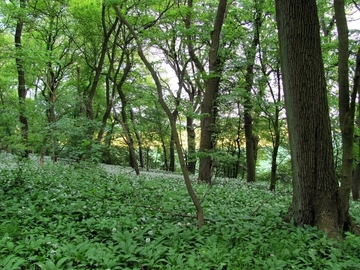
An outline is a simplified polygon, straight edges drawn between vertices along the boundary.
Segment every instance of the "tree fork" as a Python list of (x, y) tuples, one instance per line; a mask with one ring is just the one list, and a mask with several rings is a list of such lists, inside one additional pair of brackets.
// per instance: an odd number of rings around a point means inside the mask
[(163, 98), (162, 90), (162, 86), (159, 78), (156, 72), (151, 64), (147, 59), (143, 51), (142, 46), (139, 39), (137, 34), (134, 30), (130, 23), (125, 19), (117, 5), (114, 5), (115, 12), (120, 19), (126, 26), (136, 41), (138, 53), (142, 61), (146, 67), (149, 71), (153, 79), (157, 89), (158, 97), (159, 102), (167, 115), (170, 122), (170, 125), (174, 135), (174, 140), (179, 159), (179, 161), (188, 193), (195, 207), (197, 212), (198, 226), (200, 229), (204, 224), (204, 215), (202, 207), (200, 202), (195, 192), (194, 192), (186, 165), (176, 126), (172, 113)]

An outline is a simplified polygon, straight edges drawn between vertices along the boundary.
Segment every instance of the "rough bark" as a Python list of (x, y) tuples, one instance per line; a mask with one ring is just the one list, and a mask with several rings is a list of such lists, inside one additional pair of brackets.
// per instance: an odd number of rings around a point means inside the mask
[(293, 220), (296, 225), (306, 224), (316, 226), (332, 237), (339, 237), (343, 225), (338, 223), (340, 219), (338, 185), (335, 174), (331, 136), (331, 130), (323, 63), (320, 44), (319, 25), (317, 14), (316, 0), (276, 0), (276, 9), (280, 51), (280, 55), (285, 97), (292, 163), (293, 191), (293, 197), (291, 206), (285, 220)]
[[(28, 158), (29, 152), (27, 148), (29, 127), (25, 109), (25, 103), (27, 92), (26, 87), (25, 72), (25, 68), (23, 63), (22, 48), (22, 36), (24, 24), (23, 15), (19, 14), (16, 25), (14, 41), (17, 54), (15, 59), (16, 63), (17, 72), (18, 78), (18, 90), (19, 112), (19, 120), (21, 127), (21, 135), (23, 142), (25, 146), (25, 151), (23, 151), (23, 156)], [(25, 10), (27, 1), (25, 0), (20, 0), (20, 8)]]
[[(358, 95), (358, 113), (357, 124), (359, 131), (360, 129), (360, 48), (359, 48), (357, 53), (355, 70), (355, 74), (353, 82), (353, 93), (357, 93)], [(352, 178), (352, 196), (354, 201), (360, 200), (359, 199), (360, 178), (360, 152), (359, 150), (358, 157), (358, 162), (355, 171)], [(360, 137), (358, 137), (358, 142), (359, 148), (360, 150)]]
[(220, 39), (220, 35), (225, 17), (226, 12), (227, 0), (219, 0), (219, 2), (213, 30), (211, 33), (211, 44), (208, 58), (209, 60), (209, 76), (206, 81), (206, 86), (201, 108), (201, 131), (199, 152), (203, 154), (200, 158), (198, 181), (211, 184), (211, 178), (213, 162), (211, 156), (210, 157), (211, 152), (215, 150), (216, 140), (216, 130), (215, 126), (216, 122), (217, 106), (216, 101), (218, 94), (220, 80), (220, 76), (222, 71), (223, 61), (219, 55)]

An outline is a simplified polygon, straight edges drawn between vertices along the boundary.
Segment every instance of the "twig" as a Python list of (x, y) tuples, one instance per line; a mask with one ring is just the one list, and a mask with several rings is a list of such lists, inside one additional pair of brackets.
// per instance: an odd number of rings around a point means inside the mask
[[(266, 200), (255, 209), (250, 215), (251, 216), (252, 216), (263, 206), (270, 201), (273, 197), (270, 197), (270, 198)], [(281, 194), (280, 192), (279, 192), (275, 194), (274, 192), (274, 196), (277, 196)]]
[(251, 216), (252, 216), (265, 204), (270, 201), (271, 198), (272, 200), (272, 197), (268, 199), (258, 206), (250, 215)]
[(203, 196), (204, 197), (200, 200), (200, 204), (202, 204), (204, 201), (206, 197), (206, 196), (211, 188), (212, 188), (212, 185), (209, 185), (208, 188)]

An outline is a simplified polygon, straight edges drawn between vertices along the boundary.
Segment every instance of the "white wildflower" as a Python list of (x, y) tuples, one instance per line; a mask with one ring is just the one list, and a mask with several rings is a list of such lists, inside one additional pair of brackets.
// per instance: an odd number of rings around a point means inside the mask
[(149, 231), (148, 233), (149, 235), (153, 235), (153, 231)]
[(116, 232), (117, 230), (118, 229), (114, 228), (113, 227), (112, 232)]
[(152, 240), (150, 238), (146, 238), (146, 243), (150, 242)]

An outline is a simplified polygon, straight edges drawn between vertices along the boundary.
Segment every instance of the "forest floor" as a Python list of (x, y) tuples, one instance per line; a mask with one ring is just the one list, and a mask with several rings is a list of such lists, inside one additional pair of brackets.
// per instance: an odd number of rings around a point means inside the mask
[[(142, 172), (138, 177), (131, 169), (117, 166), (61, 162), (54, 164), (48, 161), (41, 167), (36, 157), (25, 162), (0, 154), (0, 269), (213, 269), (360, 269), (360, 239), (348, 233), (345, 239), (339, 242), (330, 239), (313, 227), (297, 227), (281, 221), (291, 201), (291, 188), (289, 183), (278, 182), (276, 193), (268, 191), (268, 182), (247, 183), (240, 179), (218, 178), (211, 188), (204, 184), (197, 184), (194, 177), (194, 188), (202, 202), (207, 221), (200, 230), (197, 226), (196, 214), (180, 174), (172, 174), (159, 171)], [(359, 204), (351, 202), (351, 213), (359, 223), (360, 211)]]

